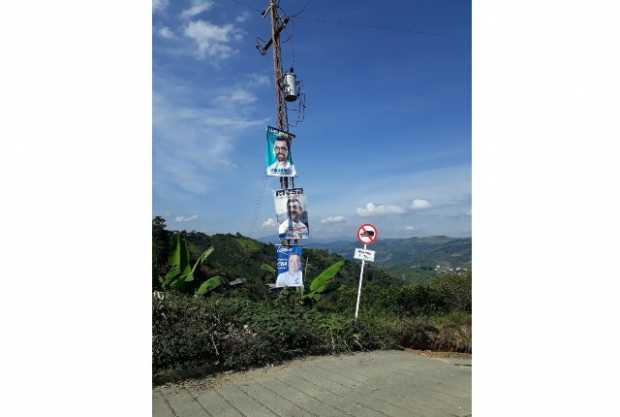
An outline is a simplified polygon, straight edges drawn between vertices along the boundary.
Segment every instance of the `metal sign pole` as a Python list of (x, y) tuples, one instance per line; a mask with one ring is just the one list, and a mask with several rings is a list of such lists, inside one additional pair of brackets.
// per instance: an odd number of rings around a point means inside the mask
[[(361, 268), (360, 273), (357, 298), (355, 313), (355, 320), (359, 319), (358, 318), (358, 315), (360, 302), (362, 285), (364, 268), (365, 264), (365, 260), (362, 260)], [(368, 249), (366, 244), (364, 244), (364, 245), (364, 250)]]

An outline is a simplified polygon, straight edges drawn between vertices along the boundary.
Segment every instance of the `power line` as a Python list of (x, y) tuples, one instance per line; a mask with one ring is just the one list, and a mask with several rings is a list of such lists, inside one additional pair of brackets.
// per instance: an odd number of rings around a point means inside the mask
[(290, 17), (293, 18), (300, 16), (306, 9), (313, 0), (308, 0), (304, 5), (300, 11), (291, 15)]
[(283, 14), (289, 16), (290, 18), (294, 18), (300, 16), (305, 11), (308, 6), (313, 0), (308, 0), (301, 9), (297, 12), (290, 15), (287, 13), (285, 11), (282, 7), (279, 6), (279, 9), (282, 10)]
[[(300, 10), (292, 14), (287, 14), (283, 8), (278, 4), (277, 8), (281, 10), (284, 16), (288, 16), (291, 21), (294, 19), (298, 21), (306, 19), (324, 24), (345, 27), (360, 29), (365, 29), (397, 33), (404, 33), (416, 35), (438, 36), (444, 36), (446, 33), (438, 33), (416, 30), (412, 28), (378, 25), (360, 24), (352, 23), (344, 18), (337, 18), (333, 19), (320, 16), (308, 16), (304, 14), (313, 1), (314, 0), (307, 0)], [(263, 10), (256, 8), (256, 6), (251, 6), (239, 0), (229, 0), (238, 5), (248, 8), (260, 14)], [(287, 42), (291, 39), (290, 37), (282, 43)]]
[(385, 31), (397, 33), (404, 33), (416, 35), (438, 36), (438, 37), (446, 35), (442, 33), (436, 33), (416, 30), (412, 28), (382, 26), (378, 25), (359, 24), (351, 23), (349, 21), (342, 19), (330, 19), (322, 17), (310, 16), (303, 16), (297, 15), (290, 18), (299, 21), (305, 19), (312, 20), (321, 23), (331, 25), (336, 25), (342, 27), (347, 27), (359, 29), (367, 29), (381, 31)]

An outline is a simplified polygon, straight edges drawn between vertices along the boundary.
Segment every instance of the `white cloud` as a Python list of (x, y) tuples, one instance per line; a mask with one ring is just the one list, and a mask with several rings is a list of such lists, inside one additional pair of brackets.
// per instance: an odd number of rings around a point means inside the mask
[(330, 217), (324, 218), (321, 221), (322, 224), (335, 224), (346, 223), (346, 219), (342, 216), (328, 216)]
[(240, 23), (247, 21), (250, 16), (250, 14), (248, 11), (244, 11), (238, 16), (237, 16), (235, 20)]
[(376, 205), (371, 202), (367, 203), (365, 208), (357, 208), (357, 214), (363, 217), (376, 216), (394, 214), (401, 214), (405, 212), (405, 211), (402, 207), (394, 205), (382, 205), (384, 204)]
[(417, 229), (413, 226), (406, 226), (405, 229), (407, 231), (414, 231)]
[(203, 123), (209, 127), (213, 128), (218, 127), (222, 127), (234, 129), (242, 129), (261, 125), (266, 123), (269, 119), (255, 120), (251, 120), (239, 118), (218, 116), (206, 116)]
[(172, 39), (176, 37), (176, 36), (173, 31), (169, 28), (165, 26), (163, 27), (161, 27), (158, 31), (158, 35), (163, 38), (168, 39)]
[(216, 97), (215, 101), (218, 103), (228, 105), (249, 104), (253, 103), (258, 100), (255, 95), (248, 91), (242, 88), (233, 88), (229, 94), (223, 95)]
[(152, 3), (152, 8), (153, 12), (162, 11), (167, 8), (168, 4), (169, 4), (169, 0), (153, 0)]
[(195, 215), (187, 216), (179, 216), (175, 217), (175, 222), (180, 223), (193, 221), (198, 219), (199, 218), (198, 214), (193, 214)]
[(273, 218), (267, 218), (264, 222), (263, 220), (262, 227), (265, 228), (270, 228), (275, 227), (275, 220), (274, 222)]
[(262, 126), (268, 122), (266, 118), (251, 119), (246, 116), (248, 110), (243, 106), (225, 107), (195, 103), (196, 89), (184, 84), (183, 81), (166, 79), (154, 76), (153, 105), (153, 164), (155, 165), (153, 181), (159, 193), (170, 196), (174, 193), (204, 195), (211, 187), (218, 176), (230, 174), (230, 168), (235, 168), (234, 157), (235, 140), (248, 128)]
[(191, 0), (191, 6), (181, 12), (180, 17), (183, 19), (189, 19), (194, 17), (210, 9), (214, 5), (213, 1), (209, 0)]
[(200, 60), (209, 57), (218, 60), (222, 60), (228, 58), (238, 51), (229, 44), (234, 40), (239, 40), (243, 37), (232, 24), (218, 25), (202, 20), (189, 22), (185, 28), (184, 34), (195, 42), (196, 46), (196, 55)]
[[(362, 220), (372, 219), (372, 217), (358, 217), (357, 207), (364, 209), (368, 201), (387, 204), (396, 204), (404, 209), (404, 213), (381, 217), (380, 228), (382, 237), (409, 237), (413, 234), (424, 236), (441, 234), (451, 236), (471, 236), (471, 217), (463, 215), (471, 208), (471, 163), (465, 163), (457, 165), (412, 172), (374, 176), (352, 185), (348, 177), (336, 176), (322, 186), (321, 192), (322, 198), (315, 197), (312, 202), (312, 212), (321, 218), (337, 213), (344, 214), (353, 212), (355, 217)], [(421, 210), (412, 210), (411, 206), (413, 199), (425, 199), (432, 203), (432, 208)], [(321, 232), (322, 236), (330, 235), (326, 238), (337, 240), (342, 236), (342, 228), (324, 228)], [(417, 229), (413, 232), (404, 230), (405, 225), (414, 225)]]
[(422, 209), (426, 209), (432, 207), (431, 203), (427, 200), (421, 199), (414, 199), (411, 205), (411, 209), (416, 210)]
[(254, 87), (263, 86), (271, 84), (271, 78), (266, 75), (262, 74), (252, 73), (247, 75), (249, 79), (248, 86), (250, 87)]

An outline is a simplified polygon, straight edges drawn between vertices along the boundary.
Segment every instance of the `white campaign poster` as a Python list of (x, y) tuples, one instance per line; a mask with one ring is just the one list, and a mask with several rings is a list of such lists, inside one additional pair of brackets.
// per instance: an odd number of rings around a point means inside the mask
[(280, 239), (307, 239), (309, 236), (309, 230), (308, 215), (303, 188), (294, 188), (292, 189), (284, 189), (276, 190), (274, 198), (277, 223), (278, 225), (278, 234)]

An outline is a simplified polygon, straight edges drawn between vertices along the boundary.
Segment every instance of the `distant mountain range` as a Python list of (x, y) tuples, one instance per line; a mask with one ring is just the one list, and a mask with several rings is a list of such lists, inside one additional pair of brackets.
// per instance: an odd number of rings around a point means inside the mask
[[(381, 239), (367, 248), (376, 251), (376, 265), (395, 276), (408, 281), (426, 282), (438, 274), (445, 272), (459, 272), (463, 270), (471, 270), (471, 238), (455, 238), (444, 236), (432, 236), (428, 237), (417, 237), (397, 239)], [(304, 247), (323, 249), (342, 256), (351, 260), (356, 247), (363, 247), (360, 243), (354, 240), (346, 241), (323, 242), (309, 239), (303, 242)], [(270, 243), (279, 243), (277, 236), (260, 239)]]

